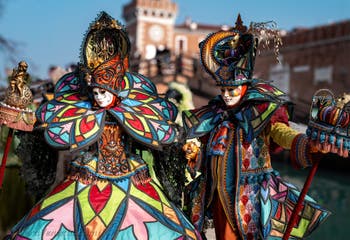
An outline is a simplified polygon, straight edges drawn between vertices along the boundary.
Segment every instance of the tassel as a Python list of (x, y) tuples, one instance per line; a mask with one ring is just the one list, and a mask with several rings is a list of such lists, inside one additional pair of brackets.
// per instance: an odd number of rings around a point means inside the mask
[(311, 138), (312, 140), (316, 140), (318, 136), (318, 132), (319, 131), (316, 130), (312, 131)]
[(337, 148), (341, 148), (343, 140), (343, 138), (342, 137), (338, 137), (336, 141), (336, 146)]
[(337, 142), (338, 140), (335, 136), (335, 140), (331, 147), (331, 152), (333, 153), (337, 153), (338, 151), (337, 146)]
[(337, 143), (338, 150), (337, 154), (340, 156), (343, 156), (343, 138), (338, 138)]
[(324, 143), (326, 139), (326, 135), (325, 132), (322, 131), (320, 134), (319, 138), (320, 142), (320, 143)]
[(324, 132), (322, 132), (320, 138), (321, 146), (321, 150), (324, 154), (325, 153), (329, 152), (330, 148), (329, 144), (328, 143), (328, 135)]
[(329, 137), (329, 142), (332, 146), (333, 145), (335, 141), (335, 137), (332, 133)]

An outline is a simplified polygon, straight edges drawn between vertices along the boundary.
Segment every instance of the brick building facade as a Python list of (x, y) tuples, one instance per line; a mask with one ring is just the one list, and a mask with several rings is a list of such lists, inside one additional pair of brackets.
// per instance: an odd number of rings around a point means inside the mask
[(177, 4), (169, 0), (132, 0), (131, 2), (123, 7), (123, 16), (131, 41), (133, 50), (143, 59), (151, 59), (155, 57), (157, 50), (169, 49), (174, 57), (180, 54), (193, 57), (198, 56), (198, 43), (206, 37), (211, 32), (219, 30), (221, 27), (216, 25), (200, 24), (193, 22), (188, 18), (183, 24), (176, 26), (175, 24), (178, 8)]
[(133, 57), (140, 57), (148, 59), (153, 58), (156, 53), (156, 50), (161, 47), (173, 49), (174, 29), (175, 22), (177, 11), (177, 5), (169, 0), (155, 1), (157, 0), (132, 0), (131, 2), (123, 7), (123, 17), (125, 20), (132, 46), (133, 51), (136, 55)]

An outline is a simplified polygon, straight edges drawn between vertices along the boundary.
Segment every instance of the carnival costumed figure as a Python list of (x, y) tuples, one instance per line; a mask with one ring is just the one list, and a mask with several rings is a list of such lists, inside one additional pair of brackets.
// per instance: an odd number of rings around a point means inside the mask
[[(253, 69), (258, 41), (258, 34), (263, 33), (275, 37), (277, 47), (280, 40), (274, 33), (278, 30), (268, 27), (269, 23), (261, 24), (252, 23), (249, 29), (243, 25), (239, 14), (235, 27), (226, 31), (220, 31), (210, 34), (200, 45), (200, 55), (202, 64), (205, 69), (213, 78), (221, 90), (221, 94), (210, 101), (208, 105), (194, 110), (184, 111), (183, 122), (189, 141), (184, 147), (188, 161), (189, 169), (194, 179), (190, 185), (189, 198), (190, 219), (199, 231), (203, 231), (203, 226), (206, 215), (213, 218), (217, 239), (281, 239), (286, 229), (291, 214), (300, 194), (297, 188), (280, 177), (277, 171), (272, 168), (270, 154), (275, 148), (280, 147), (290, 150), (292, 161), (294, 165), (302, 168), (312, 166), (314, 151), (310, 146), (309, 138), (289, 127), (288, 103), (284, 98), (284, 93), (269, 83), (253, 78)], [(303, 202), (301, 213), (291, 235), (291, 239), (303, 238), (308, 235), (325, 220), (329, 212), (317, 204), (311, 197), (307, 196)], [(199, 139), (202, 145), (198, 146), (189, 139)]]
[(202, 239), (185, 216), (164, 194), (149, 176), (147, 164), (132, 151), (132, 143), (136, 141), (149, 147), (158, 149), (173, 142), (176, 136), (172, 122), (176, 116), (176, 109), (174, 105), (159, 96), (153, 83), (143, 76), (136, 73), (128, 72), (129, 40), (124, 28), (106, 13), (102, 12), (90, 26), (82, 46), (81, 62), (78, 69), (63, 76), (55, 86), (54, 99), (42, 104), (36, 112), (38, 122), (44, 130), (45, 139), (53, 148), (64, 149), (68, 148), (77, 155), (70, 163), (66, 179), (46, 195), (11, 231), (8, 239)]
[(169, 88), (166, 93), (166, 97), (176, 105), (179, 112), (175, 122), (181, 126), (182, 126), (182, 119), (181, 115), (183, 110), (193, 109), (194, 108), (194, 104), (192, 99), (192, 93), (187, 83), (177, 82), (179, 81), (174, 81), (170, 83), (169, 84)]

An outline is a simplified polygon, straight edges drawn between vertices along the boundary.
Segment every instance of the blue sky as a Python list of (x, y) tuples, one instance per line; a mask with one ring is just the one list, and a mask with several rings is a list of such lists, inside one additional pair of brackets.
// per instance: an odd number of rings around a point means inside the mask
[[(101, 10), (105, 11), (124, 24), (121, 16), (122, 6), (130, 2), (132, 0), (5, 0), (4, 8), (0, 17), (0, 34), (5, 37), (20, 44), (17, 50), (17, 61), (24, 60), (29, 63), (29, 73), (43, 79), (47, 78), (47, 70), (52, 65), (59, 65), (64, 67), (71, 63), (75, 63), (79, 61), (80, 44), (89, 25), (96, 17)], [(184, 22), (186, 17), (190, 17), (194, 21), (209, 24), (224, 24), (233, 25), (238, 13), (241, 13), (244, 23), (248, 25), (252, 21), (256, 22), (274, 20), (280, 29), (290, 30), (296, 27), (313, 27), (350, 19), (350, 0), (319, 1), (309, 0), (251, 0), (247, 1), (223, 0), (172, 0), (178, 4), (179, 10), (177, 20), (178, 24)], [(5, 67), (13, 68), (15, 65), (6, 61), (6, 56), (0, 52), (0, 80), (5, 76)]]

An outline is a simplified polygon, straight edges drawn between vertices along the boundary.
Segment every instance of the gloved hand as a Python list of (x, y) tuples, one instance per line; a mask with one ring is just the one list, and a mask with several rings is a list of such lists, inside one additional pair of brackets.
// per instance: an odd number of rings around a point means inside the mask
[(194, 168), (197, 162), (197, 157), (199, 152), (199, 148), (196, 144), (196, 143), (192, 141), (185, 144), (184, 144), (183, 148), (182, 148), (185, 153), (185, 158), (187, 159), (187, 163), (190, 168)]

